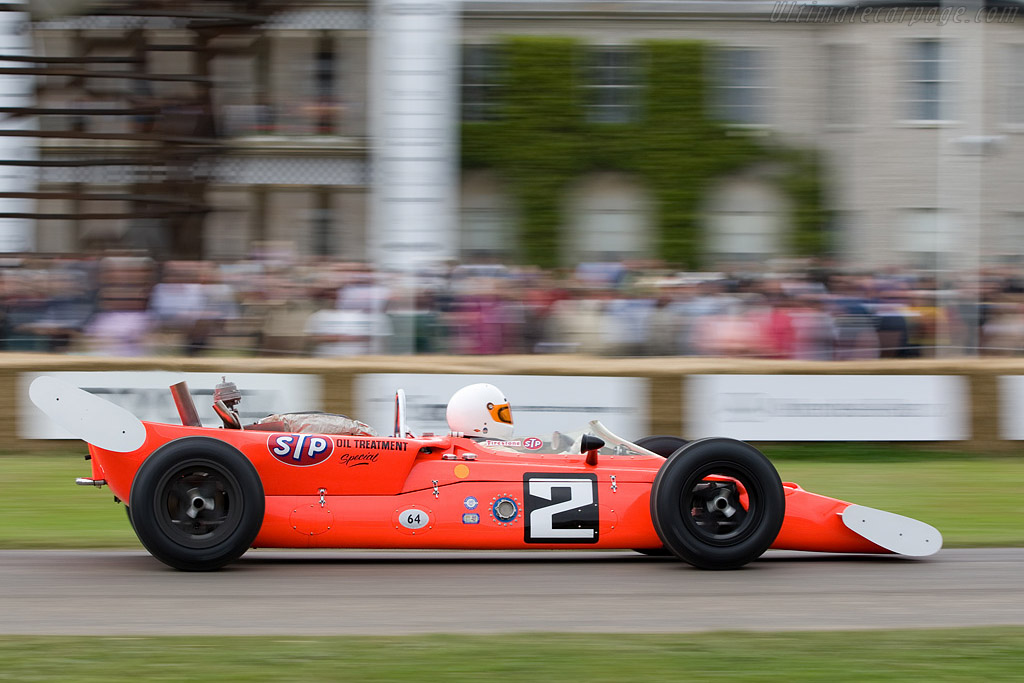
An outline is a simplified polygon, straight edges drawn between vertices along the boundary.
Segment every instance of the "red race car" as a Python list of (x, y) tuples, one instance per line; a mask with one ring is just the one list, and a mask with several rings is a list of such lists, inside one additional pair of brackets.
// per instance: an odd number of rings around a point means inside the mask
[(943, 540), (937, 529), (913, 519), (807, 492), (794, 483), (783, 483), (770, 461), (752, 445), (725, 437), (688, 441), (672, 436), (651, 436), (631, 442), (616, 436), (595, 420), (586, 429), (539, 438), (513, 439), (511, 407), (502, 392), (491, 384), (474, 384), (455, 392), (446, 409), (450, 433), (413, 435), (406, 424), (404, 392), (396, 393), (393, 434), (379, 437), (370, 426), (343, 416), (320, 413), (282, 413), (242, 426), (236, 408), (242, 394), (227, 381), (214, 393), (214, 408), (225, 425), (221, 428), (202, 427), (185, 383), (170, 387), (183, 424), (144, 423), (125, 409), (54, 378), (40, 376), (29, 387), (34, 405), (89, 445), (93, 476), (77, 480), (80, 485), (109, 486), (119, 501), (127, 501), (131, 525), (151, 555), (180, 570), (214, 570), (240, 557), (248, 548), (633, 549), (646, 554), (672, 554), (701, 569), (736, 569), (756, 559), (768, 548), (847, 553), (895, 553), (922, 557), (938, 552)]

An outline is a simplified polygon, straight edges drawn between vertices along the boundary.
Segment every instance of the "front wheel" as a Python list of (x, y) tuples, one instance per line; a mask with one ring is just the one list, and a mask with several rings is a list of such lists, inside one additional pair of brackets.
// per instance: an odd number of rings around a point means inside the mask
[(250, 547), (262, 524), (265, 506), (264, 492), (256, 469), (238, 450), (223, 442), (203, 437), (187, 437), (170, 442), (153, 453), (141, 466), (132, 485), (129, 508), (133, 526), (140, 540), (153, 556), (171, 567), (188, 571), (204, 571), (217, 569), (238, 558)]
[(651, 513), (655, 528), (665, 547), (682, 559), (699, 568), (708, 569), (736, 569), (759, 557), (773, 543), (781, 528), (785, 512), (785, 497), (780, 478), (771, 462), (757, 449), (741, 441), (723, 438), (711, 438), (691, 442), (680, 448), (669, 457), (658, 472), (651, 490)]

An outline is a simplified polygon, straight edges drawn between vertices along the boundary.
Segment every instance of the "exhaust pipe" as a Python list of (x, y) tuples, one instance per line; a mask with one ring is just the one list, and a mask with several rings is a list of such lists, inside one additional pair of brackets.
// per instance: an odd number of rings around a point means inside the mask
[(197, 410), (189, 392), (187, 384), (184, 380), (169, 387), (178, 413), (182, 423), (185, 426), (198, 427), (202, 426)]

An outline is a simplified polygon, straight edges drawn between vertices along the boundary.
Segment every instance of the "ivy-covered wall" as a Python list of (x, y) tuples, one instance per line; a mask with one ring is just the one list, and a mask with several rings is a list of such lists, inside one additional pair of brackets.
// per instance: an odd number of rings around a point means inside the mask
[(501, 77), (495, 121), (465, 122), (462, 129), (462, 167), (497, 170), (516, 203), (520, 220), (519, 255), (526, 262), (547, 267), (559, 265), (564, 232), (563, 199), (569, 183), (591, 171), (619, 171), (638, 174), (656, 199), (657, 255), (669, 262), (691, 267), (699, 265), (703, 239), (698, 212), (709, 188), (718, 178), (764, 161), (779, 166), (778, 183), (793, 205), (788, 247), (794, 255), (815, 255), (826, 249), (827, 218), (821, 165), (815, 152), (782, 147), (708, 117), (708, 44), (692, 41), (653, 41), (642, 43), (642, 91), (639, 113), (634, 123), (596, 123), (587, 121), (583, 73), (586, 46), (573, 38), (507, 37), (501, 47)]

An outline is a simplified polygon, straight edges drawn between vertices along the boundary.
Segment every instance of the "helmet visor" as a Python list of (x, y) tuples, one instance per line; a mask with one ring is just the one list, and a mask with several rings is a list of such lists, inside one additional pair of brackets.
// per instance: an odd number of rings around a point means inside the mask
[(510, 407), (510, 403), (498, 404), (488, 403), (487, 406), (489, 412), (492, 418), (497, 422), (512, 425), (512, 421)]

